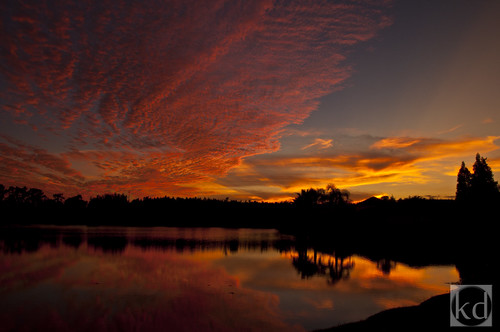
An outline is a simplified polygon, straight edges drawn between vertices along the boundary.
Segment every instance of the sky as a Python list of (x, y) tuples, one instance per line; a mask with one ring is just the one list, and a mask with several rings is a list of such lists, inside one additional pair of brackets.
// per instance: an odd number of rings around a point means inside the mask
[(63, 193), (68, 197), (78, 194), (88, 197), (111, 192), (125, 193), (131, 198), (166, 196), (228, 198), (242, 200), (276, 201), (292, 199), (303, 188), (324, 187), (329, 183), (350, 191), (353, 201), (376, 195), (454, 197), (458, 168), (463, 160), (471, 170), (477, 152), (486, 158), (495, 175), (500, 169), (500, 21), (500, 2), (491, 0), (390, 1), (386, 0), (348, 1), (148, 1), (148, 5), (136, 0), (62, 1), (1, 1), (0, 7), (0, 184), (41, 188), (48, 194)]

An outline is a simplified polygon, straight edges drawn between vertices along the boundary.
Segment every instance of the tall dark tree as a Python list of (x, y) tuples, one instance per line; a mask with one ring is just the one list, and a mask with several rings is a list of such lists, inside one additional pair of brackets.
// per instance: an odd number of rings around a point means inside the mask
[(35, 188), (30, 188), (27, 193), (27, 197), (25, 201), (30, 207), (40, 207), (47, 198), (42, 190)]
[(494, 180), (493, 173), (491, 169), (486, 160), (488, 158), (481, 157), (478, 152), (476, 155), (476, 160), (473, 166), (473, 172), (471, 180), (471, 194), (473, 199), (477, 201), (490, 201), (498, 198), (499, 192), (498, 187), (498, 183)]
[(337, 188), (334, 184), (328, 184), (323, 199), (324, 203), (335, 206), (343, 205), (349, 202), (349, 192), (346, 190), (341, 190)]
[(24, 187), (10, 186), (7, 192), (6, 202), (9, 207), (20, 207), (25, 205), (28, 195), (28, 191), (27, 187)]
[(4, 199), (6, 193), (6, 189), (5, 189), (4, 185), (0, 184), (0, 205), (1, 203)]
[(460, 168), (457, 176), (456, 199), (458, 201), (466, 201), (470, 199), (471, 191), (471, 185), (472, 175), (468, 169), (463, 161), (462, 160), (461, 168)]

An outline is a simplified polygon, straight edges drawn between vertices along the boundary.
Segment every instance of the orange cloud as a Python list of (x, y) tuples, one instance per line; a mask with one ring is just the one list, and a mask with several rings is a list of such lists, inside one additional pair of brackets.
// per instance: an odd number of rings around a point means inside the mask
[(486, 153), (497, 149), (500, 147), (494, 142), (500, 139), (500, 136), (488, 136), (483, 138), (477, 137), (464, 138), (453, 141), (430, 140), (416, 145), (409, 149), (410, 152), (426, 154), (428, 158), (436, 159), (456, 156), (460, 156), (474, 154), (477, 152)]
[[(273, 200), (277, 197), (293, 198), (300, 189), (311, 187), (323, 187), (330, 183), (334, 183), (339, 187), (354, 190), (358, 187), (380, 184), (391, 184), (397, 192), (397, 186), (410, 184), (415, 185), (426, 185), (430, 187), (453, 175), (448, 194), (454, 193), (454, 184), (456, 173), (462, 159), (473, 157), (477, 151), (482, 154), (497, 150), (500, 146), (496, 144), (497, 136), (474, 137), (451, 140), (442, 140), (427, 138), (382, 138), (358, 153), (328, 154), (313, 157), (304, 155), (288, 156), (257, 156), (246, 160), (217, 183), (247, 195), (252, 195), (264, 200)], [(494, 170), (497, 163), (497, 159), (492, 159), (490, 165)]]
[(420, 140), (419, 139), (415, 139), (404, 137), (388, 137), (390, 138), (385, 138), (378, 141), (372, 145), (372, 148), (375, 149), (392, 148), (396, 149), (405, 148), (413, 145), (420, 142)]

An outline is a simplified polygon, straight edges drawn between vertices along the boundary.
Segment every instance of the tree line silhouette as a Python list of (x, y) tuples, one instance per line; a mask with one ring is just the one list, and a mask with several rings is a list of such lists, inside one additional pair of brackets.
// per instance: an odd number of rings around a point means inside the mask
[(301, 191), (293, 201), (274, 202), (270, 203), (250, 200), (244, 201), (226, 199), (204, 198), (195, 197), (191, 198), (172, 197), (166, 196), (153, 198), (147, 197), (130, 200), (127, 195), (119, 193), (104, 194), (91, 197), (89, 201), (84, 200), (82, 195), (73, 196), (65, 199), (62, 193), (53, 194), (51, 199), (40, 189), (14, 186), (7, 188), (0, 183), (0, 207), (7, 208), (47, 208), (100, 209), (145, 208), (168, 207), (208, 207), (222, 208), (227, 207), (231, 208), (248, 207), (254, 208), (263, 207), (332, 207), (345, 206), (349, 204), (349, 191), (341, 190), (330, 184), (325, 188), (312, 188)]
[[(28, 217), (32, 217), (35, 211), (45, 211), (47, 216), (56, 215), (55, 211), (65, 211), (66, 215), (60, 223), (73, 223), (72, 219), (79, 218), (80, 223), (97, 222), (96, 220), (86, 221), (82, 218), (90, 216), (113, 217), (113, 224), (130, 224), (129, 220), (133, 217), (140, 217), (144, 214), (169, 211), (182, 213), (182, 217), (190, 226), (211, 224), (206, 220), (208, 215), (200, 217), (199, 211), (216, 211), (220, 215), (226, 214), (232, 221), (227, 224), (237, 226), (242, 219), (251, 220), (251, 225), (275, 227), (258, 220), (262, 216), (269, 219), (275, 217), (290, 225), (293, 223), (298, 224), (307, 219), (309, 224), (317, 226), (325, 220), (337, 219), (343, 221), (354, 214), (362, 218), (368, 218), (373, 221), (379, 220), (396, 219), (402, 215), (415, 218), (419, 215), (443, 216), (466, 206), (493, 206), (500, 201), (499, 187), (485, 158), (477, 154), (472, 173), (467, 169), (463, 161), (458, 173), (455, 201), (415, 196), (396, 200), (392, 197), (373, 198), (354, 204), (350, 199), (350, 193), (346, 190), (341, 190), (331, 183), (324, 188), (302, 189), (293, 200), (273, 203), (248, 200), (244, 201), (225, 199), (204, 198), (158, 197), (147, 197), (130, 200), (127, 195), (120, 193), (110, 193), (92, 197), (87, 201), (80, 194), (66, 198), (61, 192), (48, 197), (41, 189), (12, 186), (7, 188), (0, 183), (0, 209), (15, 214), (22, 215), (21, 211), (33, 211)], [(155, 223), (169, 225), (173, 223), (171, 216), (167, 223), (164, 218)], [(310, 216), (310, 209), (315, 215), (315, 219)], [(35, 219), (28, 222), (42, 222)], [(187, 220), (197, 218), (197, 222)], [(175, 221), (179, 225), (184, 225), (179, 221)], [(13, 222), (20, 222), (19, 217)], [(96, 216), (95, 211), (99, 211)]]

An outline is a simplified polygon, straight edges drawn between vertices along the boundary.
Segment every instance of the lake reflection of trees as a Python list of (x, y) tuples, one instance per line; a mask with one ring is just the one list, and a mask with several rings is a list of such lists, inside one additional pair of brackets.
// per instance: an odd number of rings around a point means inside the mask
[(127, 233), (127, 228), (119, 229), (115, 232), (111, 229), (65, 228), (22, 227), (18, 228), (0, 228), (0, 251), (6, 254), (20, 254), (34, 252), (47, 245), (54, 248), (67, 247), (78, 249), (84, 247), (108, 253), (122, 253), (129, 245), (146, 250), (175, 251), (180, 253), (187, 252), (211, 251), (216, 250), (228, 254), (234, 254), (241, 250), (248, 251), (260, 251), (275, 250), (280, 252), (289, 251), (293, 248), (293, 239), (289, 236), (264, 236), (264, 238), (260, 235), (241, 238), (233, 234), (226, 237), (192, 237), (188, 234), (184, 235), (175, 234), (173, 235), (157, 233), (135, 235)]
[(384, 275), (389, 275), (391, 271), (395, 268), (396, 268), (397, 264), (396, 262), (388, 259), (381, 259), (377, 261), (377, 269), (381, 271)]
[[(354, 266), (354, 262), (350, 255), (335, 253), (327, 253), (319, 251), (294, 240), (294, 238), (280, 235), (239, 237), (234, 235), (225, 237), (196, 237), (152, 233), (148, 234), (134, 234), (123, 231), (104, 230), (81, 228), (64, 229), (54, 228), (11, 228), (0, 231), (0, 250), (5, 254), (19, 254), (35, 252), (45, 246), (55, 248), (64, 247), (76, 250), (89, 250), (100, 251), (107, 254), (122, 254), (128, 246), (138, 247), (144, 250), (171, 251), (179, 253), (191, 253), (203, 251), (219, 251), (227, 255), (235, 254), (239, 251), (259, 251), (264, 252), (270, 250), (284, 253), (291, 258), (292, 265), (304, 280), (313, 276), (324, 276), (329, 284), (334, 285), (341, 280), (349, 278), (350, 273)], [(390, 272), (392, 262), (380, 262), (377, 266), (383, 271)]]
[(315, 275), (322, 276), (326, 276), (328, 284), (335, 285), (338, 281), (348, 279), (351, 271), (354, 267), (354, 262), (351, 256), (337, 255), (336, 253), (330, 254), (319, 253), (315, 250), (309, 251), (306, 249), (298, 249), (296, 255), (292, 255), (292, 263), (303, 279), (309, 278)]

